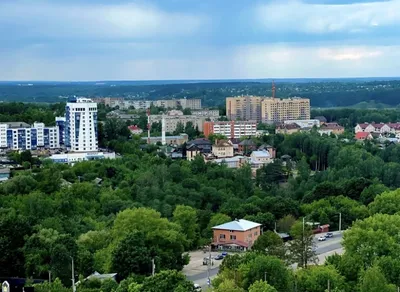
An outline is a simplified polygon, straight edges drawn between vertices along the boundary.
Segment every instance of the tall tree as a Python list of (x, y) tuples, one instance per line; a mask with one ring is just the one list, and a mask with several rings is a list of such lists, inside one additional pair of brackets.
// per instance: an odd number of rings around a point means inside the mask
[(197, 243), (199, 238), (198, 230), (197, 217), (197, 211), (193, 208), (188, 206), (178, 205), (174, 211), (173, 216), (173, 221), (181, 226), (182, 230), (182, 233), (186, 235), (186, 237), (188, 244), (187, 248), (191, 249), (197, 247)]
[(302, 222), (296, 222), (292, 227), (290, 233), (293, 239), (289, 244), (289, 253), (290, 261), (297, 264), (301, 267), (306, 268), (309, 263), (314, 263), (316, 260), (316, 254), (313, 242), (314, 242), (314, 238), (313, 233), (311, 227), (307, 224), (302, 224)]

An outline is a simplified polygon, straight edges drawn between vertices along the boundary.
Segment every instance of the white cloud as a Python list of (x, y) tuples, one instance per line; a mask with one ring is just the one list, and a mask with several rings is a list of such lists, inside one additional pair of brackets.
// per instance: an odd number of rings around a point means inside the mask
[(57, 1), (46, 1), (42, 0), (28, 1), (2, 1), (0, 3), (0, 25), (12, 24), (18, 28), (15, 32), (37, 37), (64, 38), (79, 37), (92, 38), (148, 38), (156, 36), (160, 38), (189, 35), (199, 31), (207, 22), (206, 17), (194, 14), (166, 12), (148, 4), (142, 5), (133, 3), (127, 4), (111, 4), (61, 3)]
[(337, 5), (311, 4), (307, 4), (300, 0), (281, 0), (256, 6), (256, 20), (264, 29), (274, 31), (288, 31), (318, 34), (338, 32), (364, 32), (369, 29), (380, 27), (393, 26), (400, 25), (400, 0), (396, 0), (381, 2), (359, 3)]

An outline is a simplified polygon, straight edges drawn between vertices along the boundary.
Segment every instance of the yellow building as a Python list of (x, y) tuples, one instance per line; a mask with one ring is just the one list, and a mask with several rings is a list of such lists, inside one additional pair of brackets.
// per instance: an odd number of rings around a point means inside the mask
[(265, 98), (261, 103), (261, 110), (262, 122), (270, 123), (281, 122), (287, 120), (306, 120), (310, 119), (310, 100), (305, 98), (289, 98), (285, 99), (271, 98)]
[(271, 123), (282, 122), (285, 120), (303, 120), (310, 119), (310, 100), (305, 98), (289, 98), (285, 99), (265, 97), (247, 96), (243, 96), (239, 97), (230, 97), (226, 98), (226, 113), (229, 120), (253, 120), (259, 122)]
[(212, 145), (212, 153), (215, 157), (220, 158), (229, 157), (233, 157), (234, 153), (233, 146), (231, 142), (226, 140), (216, 140), (214, 145)]
[(226, 98), (226, 110), (227, 118), (230, 120), (254, 121), (261, 122), (261, 103), (263, 99), (262, 97), (250, 96), (241, 96), (239, 97), (230, 97)]

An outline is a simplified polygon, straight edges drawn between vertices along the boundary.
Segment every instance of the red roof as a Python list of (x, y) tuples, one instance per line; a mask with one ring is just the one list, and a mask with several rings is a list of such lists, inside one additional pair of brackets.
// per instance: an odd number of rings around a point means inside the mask
[(367, 139), (367, 137), (371, 134), (367, 132), (358, 132), (357, 134), (356, 132), (355, 138), (358, 140), (362, 140)]
[(366, 123), (360, 123), (362, 124), (357, 124), (363, 129), (364, 129), (370, 124)]
[(132, 126), (128, 126), (129, 130), (142, 130), (136, 125), (130, 125)]

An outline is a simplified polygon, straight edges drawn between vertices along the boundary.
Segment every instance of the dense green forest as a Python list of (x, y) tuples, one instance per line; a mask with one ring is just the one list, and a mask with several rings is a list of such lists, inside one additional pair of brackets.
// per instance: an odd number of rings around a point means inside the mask
[[(270, 135), (261, 140), (277, 147), (278, 155), (290, 154), (294, 162), (285, 165), (279, 160), (258, 171), (256, 179), (252, 178), (250, 169), (246, 167), (235, 170), (205, 162), (199, 157), (192, 161), (173, 161), (158, 154), (155, 148), (142, 152), (135, 140), (114, 143), (130, 143), (132, 147), (120, 147), (126, 150), (122, 159), (79, 163), (72, 167), (44, 162), (42, 167), (16, 172), (11, 180), (0, 185), (0, 237), (2, 241), (0, 257), (0, 276), (33, 277), (47, 279), (49, 270), (66, 285), (70, 285), (70, 256), (75, 257), (77, 273), (85, 277), (95, 270), (101, 272), (116, 272), (132, 286), (138, 286), (137, 291), (166, 291), (153, 289), (149, 279), (151, 258), (156, 258), (157, 273), (163, 270), (169, 275), (159, 275), (166, 281), (175, 281), (182, 286), (187, 285), (186, 280), (169, 270), (180, 270), (188, 260), (184, 253), (209, 242), (212, 226), (234, 218), (244, 218), (262, 223), (265, 231), (272, 229), (276, 221), (283, 231), (288, 215), (298, 218), (305, 216), (311, 220), (330, 224), (337, 229), (337, 213), (342, 212), (343, 228), (354, 226), (345, 236), (346, 255), (331, 258), (329, 266), (296, 271), (299, 291), (323, 291), (307, 287), (310, 281), (324, 282), (320, 278), (332, 280), (332, 285), (346, 291), (355, 291), (365, 280), (369, 269), (380, 269), (383, 281), (398, 285), (396, 259), (397, 213), (400, 197), (398, 192), (387, 192), (400, 187), (400, 146), (394, 145), (381, 149), (374, 145), (347, 144), (335, 138), (313, 134), (297, 134), (292, 136)], [(251, 285), (262, 278), (260, 270), (272, 270), (267, 281), (278, 291), (288, 291), (293, 282), (293, 276), (286, 264), (298, 261), (294, 251), (292, 258), (283, 260), (275, 255), (250, 253), (243, 258), (228, 261), (215, 283), (216, 291), (230, 291), (231, 284), (240, 291), (250, 291)], [(234, 270), (243, 273), (240, 281), (233, 283), (229, 273)], [(101, 184), (96, 183), (94, 178), (102, 178)], [(283, 272), (284, 278), (276, 276)], [(389, 215), (374, 215), (382, 212)]]
[[(240, 81), (200, 82), (176, 84), (166, 83), (117, 82), (91, 83), (81, 83), (77, 82), (67, 83), (35, 83), (31, 85), (14, 83), (0, 83), (0, 101), (46, 102), (58, 102), (65, 101), (67, 97), (75, 96), (84, 96), (89, 97), (104, 96), (123, 97), (137, 99), (148, 99), (153, 100), (167, 98), (201, 98), (204, 106), (212, 106), (225, 105), (225, 97), (250, 94), (251, 95), (271, 96), (271, 82)], [(350, 106), (360, 103), (374, 101), (378, 104), (383, 104), (396, 107), (399, 103), (398, 97), (400, 93), (400, 81), (396, 80), (377, 81), (348, 79), (348, 80), (317, 80), (297, 81), (276, 81), (277, 96), (282, 98), (296, 96), (311, 98), (311, 107), (327, 107)]]
[[(108, 292), (193, 291), (193, 286), (180, 271), (189, 260), (187, 252), (209, 243), (212, 227), (239, 217), (261, 223), (265, 233), (256, 241), (253, 251), (241, 256), (228, 256), (222, 264), (219, 275), (213, 282), (215, 292), (300, 291), (314, 292), (325, 291), (329, 279), (331, 291), (353, 292), (394, 291), (400, 284), (399, 239), (400, 175), (400, 145), (390, 144), (383, 146), (368, 142), (362, 144), (331, 136), (321, 136), (315, 132), (289, 135), (268, 135), (256, 140), (257, 144), (267, 143), (277, 148), (277, 158), (288, 154), (293, 158), (288, 161), (277, 160), (257, 171), (256, 177), (252, 177), (250, 168), (233, 169), (205, 162), (200, 156), (191, 162), (167, 158), (155, 145), (141, 150), (139, 138), (130, 137), (125, 124), (113, 119), (107, 119), (99, 130), (103, 145), (122, 153), (121, 159), (77, 163), (73, 166), (54, 164), (46, 160), (39, 164), (30, 155), (20, 154), (17, 159), (22, 163), (28, 161), (30, 168), (13, 172), (13, 177), (0, 185), (0, 277), (24, 277), (36, 279), (48, 279), (50, 270), (53, 282), (36, 286), (36, 291), (68, 291), (71, 284), (71, 256), (75, 261), (75, 270), (81, 279), (96, 271), (103, 273), (118, 272), (120, 283), (88, 281), (78, 287), (78, 292)], [(303, 233), (298, 219), (304, 217), (311, 221), (330, 224), (333, 230), (338, 229), (338, 213), (342, 213), (342, 229), (352, 228), (345, 232), (343, 245), (346, 251), (343, 255), (331, 256), (324, 266), (306, 265), (316, 257), (313, 251), (303, 252), (312, 242), (311, 229)], [(290, 232), (293, 238), (288, 247), (272, 232), (276, 222), (279, 231)], [(319, 113), (331, 118), (346, 118), (346, 109)], [(379, 110), (367, 112), (351, 109), (355, 120), (363, 119), (367, 113), (380, 114)], [(56, 115), (57, 108), (46, 106), (24, 110), (43, 110)], [(156, 275), (151, 277), (151, 261), (154, 257), (156, 264)], [(294, 270), (290, 267), (293, 262), (304, 268)], [(16, 109), (14, 115), (21, 115), (24, 111)], [(382, 115), (398, 113), (394, 110)]]

